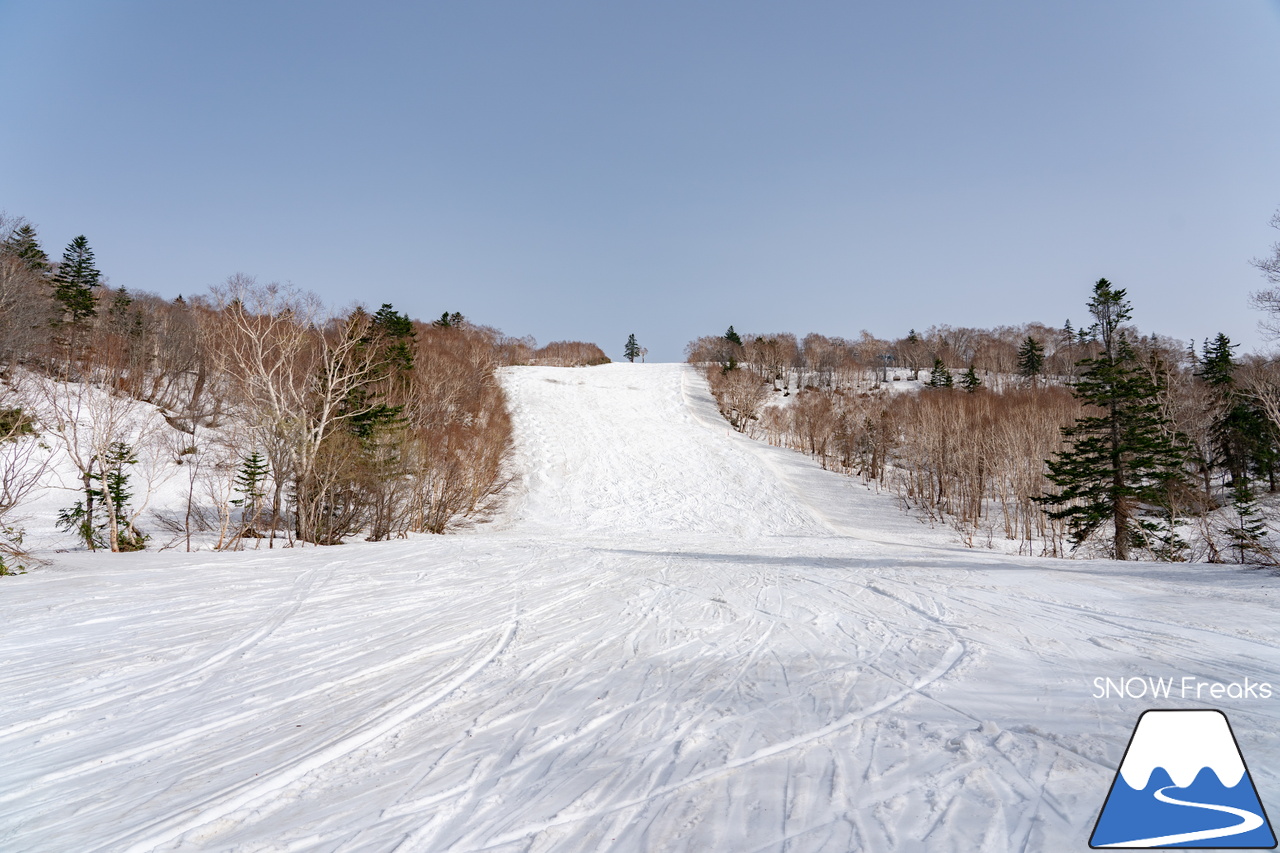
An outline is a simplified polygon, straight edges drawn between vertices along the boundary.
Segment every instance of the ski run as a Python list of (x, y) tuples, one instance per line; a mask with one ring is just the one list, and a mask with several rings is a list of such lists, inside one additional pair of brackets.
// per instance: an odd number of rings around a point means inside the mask
[[(693, 367), (625, 364), (583, 369), (511, 368), (503, 374), (517, 428), (512, 481), (500, 515), (463, 533), (384, 543), (223, 553), (47, 554), (52, 564), (0, 583), (0, 850), (10, 851), (819, 851), (1056, 851), (1084, 849), (1139, 714), (1149, 708), (1219, 708), (1228, 716), (1263, 803), (1280, 812), (1280, 641), (1273, 574), (1228, 566), (1033, 559), (967, 548), (900, 511), (892, 497), (729, 430)], [(1172, 682), (1166, 698), (1141, 689), (1157, 678)]]

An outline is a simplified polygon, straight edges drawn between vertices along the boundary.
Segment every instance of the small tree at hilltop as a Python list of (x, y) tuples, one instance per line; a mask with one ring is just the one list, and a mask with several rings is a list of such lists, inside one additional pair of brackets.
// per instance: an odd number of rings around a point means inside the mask
[(722, 346), (724, 352), (721, 358), (722, 373), (726, 374), (738, 369), (738, 354), (744, 350), (742, 340), (731, 325), (722, 337), (726, 343)]
[(641, 349), (633, 332), (628, 338), (624, 350), (624, 354), (628, 361), (633, 363), (637, 357), (641, 355)]
[(52, 280), (55, 300), (63, 307), (65, 322), (78, 324), (96, 315), (96, 298), (93, 290), (100, 285), (101, 274), (95, 265), (94, 255), (85, 237), (81, 235), (73, 239), (64, 252), (63, 257)]
[(87, 321), (97, 315), (95, 290), (100, 284), (101, 274), (94, 264), (94, 256), (85, 237), (81, 235), (73, 239), (64, 252), (62, 260), (51, 280), (54, 298), (61, 314), (52, 320), (52, 325), (66, 329), (58, 344), (64, 347), (69, 364), (78, 356)]
[(40, 245), (35, 228), (28, 223), (21, 223), (15, 227), (8, 237), (4, 240), (3, 251), (23, 261), (29, 270), (40, 274), (47, 274), (51, 266), (48, 256)]
[(921, 361), (925, 345), (914, 328), (909, 330), (906, 340), (901, 341), (899, 345), (907, 365), (912, 371), (912, 380), (918, 380), (922, 368)]
[(373, 314), (372, 333), (366, 336), (366, 343), (372, 345), (374, 336), (384, 338), (389, 369), (404, 371), (412, 370), (414, 359), (413, 345), (416, 335), (409, 317), (396, 311), (391, 303), (383, 303), (378, 311)]

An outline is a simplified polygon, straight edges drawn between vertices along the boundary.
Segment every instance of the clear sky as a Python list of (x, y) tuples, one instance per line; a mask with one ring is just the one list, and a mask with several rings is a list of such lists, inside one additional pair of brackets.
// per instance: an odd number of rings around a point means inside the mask
[(338, 304), (388, 302), (421, 319), (452, 310), (515, 335), (597, 341), (615, 360), (633, 331), (655, 360), (678, 360), (688, 339), (725, 330), (899, 336), (911, 327), (1081, 321), (1092, 282), (1102, 275), (1128, 290), (1139, 326), (1185, 339), (1225, 332), (1251, 349), (1262, 346), (1246, 296), (1265, 284), (1248, 262), (1280, 238), (1266, 223), (1280, 204), (1280, 1), (1076, 0), (1069, 2), (775, 2), (688, 0), (485, 2), (173, 2), (169, 0), (0, 0), (0, 74), (6, 98), (0, 129), (0, 209), (33, 220), (51, 256), (83, 232), (112, 283), (169, 296), (199, 292), (237, 271), (296, 284)]

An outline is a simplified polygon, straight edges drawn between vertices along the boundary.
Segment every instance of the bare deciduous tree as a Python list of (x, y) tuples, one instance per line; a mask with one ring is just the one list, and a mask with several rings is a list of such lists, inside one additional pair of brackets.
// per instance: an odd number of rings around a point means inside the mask
[[(1271, 246), (1271, 256), (1262, 258), (1255, 258), (1251, 262), (1264, 276), (1272, 286), (1251, 294), (1251, 306), (1267, 315), (1258, 323), (1265, 335), (1273, 339), (1280, 338), (1280, 240)], [(1272, 227), (1280, 230), (1280, 209), (1269, 220)]]
[(0, 384), (0, 574), (9, 573), (3, 555), (22, 558), (27, 556), (22, 547), (22, 531), (20, 525), (25, 519), (21, 512), (22, 504), (40, 485), (49, 465), (50, 457), (39, 441), (29, 415), (23, 408), (21, 397), (9, 383)]
[(768, 386), (755, 372), (744, 369), (726, 370), (712, 367), (707, 370), (708, 383), (722, 413), (736, 431), (747, 433), (758, 418), (761, 407), (769, 394)]
[[(157, 436), (164, 423), (154, 407), (139, 403), (121, 394), (83, 382), (64, 381), (56, 376), (32, 374), (24, 385), (24, 398), (44, 430), (75, 467), (79, 480), (76, 490), (85, 496), (88, 524), (92, 527), (95, 512), (100, 509), (106, 518), (107, 545), (112, 552), (121, 550), (120, 530), (131, 530), (147, 508), (154, 489), (172, 472), (155, 460)], [(94, 487), (94, 480), (102, 478), (107, 461), (118, 447), (124, 447), (142, 456), (143, 463), (137, 471), (141, 489), (135, 491), (135, 501), (127, 508), (116, 505), (110, 489)], [(95, 508), (92, 493), (99, 493), (100, 506)]]

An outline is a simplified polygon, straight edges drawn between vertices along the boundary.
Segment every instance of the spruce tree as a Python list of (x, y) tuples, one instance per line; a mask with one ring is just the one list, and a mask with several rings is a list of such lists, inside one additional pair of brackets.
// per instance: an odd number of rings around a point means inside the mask
[(1236, 347), (1225, 334), (1219, 333), (1212, 342), (1206, 341), (1200, 360), (1198, 374), (1217, 399), (1217, 415), (1211, 429), (1215, 463), (1228, 471), (1233, 486), (1241, 481), (1247, 481), (1251, 464), (1255, 459), (1260, 461), (1267, 456), (1265, 445), (1269, 442), (1270, 434), (1266, 417), (1249, 399), (1238, 391), (1235, 384), (1234, 372), (1237, 365), (1233, 358), (1233, 351)]
[[(412, 322), (408, 315), (397, 312), (392, 304), (384, 303), (372, 317), (371, 330), (373, 336), (381, 339), (388, 365), (394, 370), (407, 371), (413, 368), (414, 361), (414, 344), (416, 337)], [(448, 320), (447, 312), (444, 319)]]
[(96, 297), (93, 290), (100, 285), (101, 274), (94, 264), (94, 255), (85, 237), (81, 235), (73, 239), (67, 247), (52, 279), (54, 298), (62, 306), (66, 322), (78, 324), (96, 315)]
[(728, 344), (722, 347), (721, 358), (722, 374), (726, 374), (739, 368), (737, 356), (743, 345), (741, 339), (731, 324), (722, 338)]
[(634, 333), (629, 335), (625, 345), (624, 354), (628, 361), (633, 363), (640, 354), (640, 348)]
[(84, 499), (71, 507), (60, 512), (55, 526), (79, 536), (90, 550), (106, 547), (113, 551), (134, 551), (143, 549), (149, 538), (129, 522), (129, 503), (133, 495), (129, 490), (129, 475), (125, 466), (136, 464), (137, 460), (132, 448), (124, 442), (117, 441), (109, 445), (105, 452), (94, 457), (98, 470), (86, 472), (83, 482)]
[(1067, 372), (1070, 376), (1074, 377), (1074, 371), (1076, 340), (1075, 330), (1071, 321), (1067, 318), (1062, 329), (1059, 341), (1059, 350), (1064, 352)]
[[(399, 424), (404, 406), (372, 402), (376, 396), (402, 399), (412, 384), (412, 369), (414, 365), (416, 348), (416, 334), (412, 322), (407, 315), (398, 313), (390, 303), (384, 303), (369, 319), (367, 330), (359, 341), (360, 348), (367, 352), (371, 349), (378, 355), (377, 364), (372, 372), (379, 382), (372, 384), (380, 390), (374, 391), (367, 385), (351, 390), (342, 401), (339, 410), (347, 431), (361, 440), (371, 439), (380, 430)], [(360, 324), (358, 318), (352, 317), (356, 326)], [(357, 314), (363, 314), (363, 309), (357, 309)]]
[(1239, 480), (1231, 491), (1232, 510), (1235, 517), (1232, 524), (1225, 531), (1231, 543), (1231, 547), (1237, 552), (1239, 563), (1251, 562), (1250, 557), (1259, 562), (1265, 561), (1270, 562), (1272, 555), (1265, 542), (1266, 528), (1253, 495), (1245, 481)]
[(971, 393), (975, 392), (982, 386), (982, 382), (976, 373), (973, 365), (971, 363), (966, 371), (961, 375), (960, 383), (966, 392)]
[(1049, 480), (1060, 490), (1039, 500), (1050, 509), (1050, 518), (1066, 520), (1073, 545), (1078, 547), (1109, 522), (1113, 529), (1113, 556), (1120, 561), (1129, 559), (1131, 547), (1152, 545), (1151, 530), (1140, 517), (1143, 504), (1162, 506), (1173, 485), (1182, 478), (1183, 454), (1170, 437), (1171, 432), (1158, 403), (1164, 390), (1152, 376), (1160, 372), (1143, 370), (1121, 326), (1132, 314), (1123, 289), (1114, 288), (1106, 279), (1098, 280), (1088, 307), (1096, 321), (1090, 331), (1102, 348), (1096, 357), (1084, 359), (1077, 365), (1084, 370), (1072, 389), (1075, 396), (1098, 414), (1084, 414), (1061, 432), (1071, 445), (1047, 462)]
[(1202, 355), (1199, 360), (1199, 375), (1206, 383), (1215, 388), (1229, 387), (1233, 384), (1235, 364), (1232, 353), (1239, 345), (1233, 345), (1225, 334), (1219, 333), (1212, 342), (1205, 341)]
[(25, 262), (28, 268), (43, 275), (48, 273), (50, 269), (49, 258), (40, 245), (34, 227), (27, 222), (17, 226), (5, 240), (3, 244), (4, 252)]
[(243, 536), (256, 537), (260, 535), (255, 529), (257, 519), (260, 513), (262, 502), (266, 495), (266, 482), (269, 472), (269, 465), (260, 452), (256, 451), (244, 459), (234, 481), (234, 488), (242, 497), (229, 503), (241, 509)]
[(113, 324), (118, 323), (122, 323), (126, 320), (129, 309), (133, 303), (133, 299), (128, 293), (126, 287), (122, 287), (115, 292), (108, 310), (108, 316)]
[(1033, 337), (1028, 336), (1020, 347), (1018, 354), (1018, 366), (1020, 375), (1034, 382), (1042, 374), (1044, 366), (1044, 349), (1042, 344)]
[(941, 359), (935, 357), (929, 381), (927, 383), (929, 387), (938, 388), (952, 388), (954, 384), (953, 377)]
[(132, 447), (124, 442), (118, 441), (112, 443), (101, 456), (103, 489), (100, 495), (108, 517), (109, 541), (114, 551), (135, 551), (143, 549), (148, 538), (134, 527), (129, 521), (129, 503), (133, 496), (129, 489), (129, 475), (125, 466), (138, 464)]

